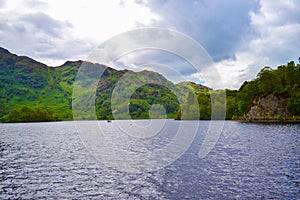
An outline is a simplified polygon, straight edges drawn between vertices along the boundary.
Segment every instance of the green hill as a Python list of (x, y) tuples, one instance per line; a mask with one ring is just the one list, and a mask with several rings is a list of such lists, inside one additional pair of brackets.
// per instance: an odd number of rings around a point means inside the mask
[[(13, 54), (0, 47), (0, 78), (1, 82), (0, 89), (0, 117), (2, 121), (10, 122), (33, 121), (41, 121), (41, 115), (37, 114), (32, 116), (22, 116), (26, 110), (33, 113), (44, 112), (50, 116), (43, 118), (45, 121), (58, 120), (72, 120), (72, 94), (74, 82), (79, 68), (83, 63), (83, 61), (68, 61), (62, 65), (57, 67), (49, 67), (30, 58)], [(179, 104), (175, 95), (171, 92), (170, 88), (177, 88), (174, 84), (166, 79), (161, 75), (157, 73), (148, 71), (136, 72), (125, 70), (116, 70), (103, 65), (90, 63), (84, 63), (94, 67), (106, 69), (102, 77), (99, 81), (96, 92), (95, 106), (98, 119), (113, 119), (111, 107), (111, 98), (114, 88), (118, 85), (120, 90), (119, 95), (125, 95), (125, 89), (133, 85), (133, 81), (150, 83), (136, 89), (129, 97), (130, 101), (129, 109), (131, 118), (149, 118), (149, 109), (154, 105), (160, 104), (164, 106), (167, 117), (173, 117), (174, 112), (178, 109)], [(129, 77), (121, 85), (116, 83), (125, 75)], [(126, 106), (122, 102), (118, 104), (119, 110)], [(82, 119), (89, 119), (89, 116), (83, 116)]]
[(276, 70), (269, 67), (264, 67), (258, 74), (256, 79), (244, 82), (238, 91), (233, 91), (227, 90), (227, 117), (230, 118), (251, 120), (277, 120), (282, 121), (287, 119), (292, 120), (299, 119), (300, 113), (300, 64), (297, 65), (292, 61), (286, 65), (278, 66)]
[[(223, 113), (226, 105), (226, 119), (271, 120), (299, 119), (300, 113), (300, 66), (292, 62), (274, 69), (266, 67), (259, 72), (257, 78), (251, 81), (247, 81), (237, 90), (225, 90), (226, 96), (226, 103), (224, 98), (223, 91), (214, 91), (208, 87), (191, 82), (183, 82), (175, 85), (160, 74), (152, 71), (146, 71), (136, 72), (128, 70), (118, 70), (99, 64), (90, 63), (82, 61), (68, 61), (57, 67), (51, 67), (24, 56), (18, 56), (0, 47), (0, 121), (7, 122), (52, 121), (73, 119), (72, 104), (72, 94), (77, 73), (81, 65), (86, 65), (95, 70), (99, 70), (104, 72), (95, 89), (95, 110), (98, 119), (125, 119), (170, 118), (183, 119), (211, 119), (212, 104), (214, 109), (214, 119), (223, 119)], [(82, 112), (79, 119), (94, 119), (90, 115)], [(89, 82), (95, 71), (91, 70), (84, 81)], [(84, 110), (87, 105), (79, 103), (79, 109)], [(80, 95), (84, 96), (91, 91), (83, 90)]]

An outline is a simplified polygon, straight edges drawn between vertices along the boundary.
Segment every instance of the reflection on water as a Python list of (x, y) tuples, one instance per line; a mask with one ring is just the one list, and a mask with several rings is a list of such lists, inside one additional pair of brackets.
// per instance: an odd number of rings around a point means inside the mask
[[(39, 123), (19, 124), (0, 124), (0, 199), (23, 198), (92, 199), (102, 199), (111, 198), (124, 199), (128, 198), (133, 199), (216, 199), (257, 198), (296, 199), (300, 197), (300, 125), (278, 125), (252, 124), (233, 122), (226, 122), (221, 136), (216, 146), (208, 156), (200, 160), (198, 156), (199, 149), (208, 126), (209, 121), (201, 121), (199, 132), (190, 148), (182, 157), (170, 165), (158, 171), (133, 174), (119, 171), (103, 165), (90, 154), (81, 141), (72, 122)], [(173, 138), (180, 122), (169, 120), (170, 124), (163, 133), (148, 140), (139, 139), (124, 141), (125, 136), (115, 132), (109, 136), (114, 144), (126, 149), (143, 153), (166, 144)], [(114, 126), (118, 123), (113, 122), (108, 124), (102, 123), (103, 127)]]

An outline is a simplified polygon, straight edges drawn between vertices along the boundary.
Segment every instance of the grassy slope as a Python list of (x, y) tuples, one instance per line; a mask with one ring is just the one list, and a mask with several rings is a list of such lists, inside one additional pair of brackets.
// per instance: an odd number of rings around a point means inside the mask
[[(185, 82), (175, 85), (156, 72), (147, 71), (135, 72), (127, 70), (116, 70), (103, 65), (88, 63), (91, 67), (106, 69), (98, 83), (95, 102), (96, 108), (96, 112), (98, 119), (113, 119), (112, 112), (117, 113), (119, 118), (128, 118), (125, 112), (128, 107), (132, 118), (149, 118), (149, 110), (158, 108), (156, 104), (162, 105), (167, 112), (167, 117), (174, 118), (174, 111), (178, 116), (179, 105), (183, 103), (191, 90), (195, 94), (199, 104), (201, 119), (210, 119), (211, 111), (211, 95), (218, 93), (204, 86), (190, 82)], [(24, 105), (37, 110), (42, 109), (51, 111), (56, 119), (63, 120), (69, 120), (73, 118), (72, 107), (72, 95), (74, 83), (78, 70), (83, 61), (78, 61), (74, 62), (68, 61), (60, 67), (49, 67), (32, 59), (27, 57), (15, 55), (0, 47), (0, 119), (6, 117), (12, 110), (17, 109)], [(291, 117), (300, 115), (300, 81), (300, 66), (291, 62), (284, 66), (280, 66), (276, 71), (269, 68), (264, 68), (253, 81), (245, 82), (238, 91), (226, 90), (227, 100), (226, 115), (226, 119), (237, 118), (242, 118), (248, 112), (252, 105), (252, 101), (270, 94), (286, 98), (287, 106), (291, 114)], [(118, 99), (111, 99), (113, 93), (124, 98)], [(90, 91), (84, 90), (81, 95), (86, 95)], [(94, 76), (93, 70), (87, 76)], [(82, 116), (82, 119), (88, 119), (90, 116)], [(113, 112), (111, 108), (111, 102), (114, 103)], [(129, 103), (123, 99), (130, 99)], [(137, 89), (134, 85), (140, 85)], [(223, 105), (219, 105), (220, 111)]]
[[(18, 56), (11, 53), (4, 49), (0, 48), (0, 79), (1, 83), (0, 88), (0, 104), (0, 118), (3, 118), (13, 110), (25, 105), (29, 107), (38, 107), (47, 110), (53, 111), (55, 117), (61, 120), (68, 120), (72, 119), (72, 96), (73, 86), (77, 73), (82, 61), (73, 62), (69, 61), (58, 67), (49, 67), (45, 65), (27, 57)], [(149, 83), (152, 81), (163, 84), (170, 88), (176, 86), (161, 75), (157, 73), (148, 71), (136, 72), (125, 70), (120, 71), (98, 64), (92, 64), (94, 67), (107, 68), (98, 84), (96, 98), (96, 112), (99, 119), (112, 119), (111, 102), (111, 95), (119, 80), (125, 73), (128, 77), (122, 84), (118, 84), (120, 91), (120, 95), (127, 95), (125, 88), (130, 87), (137, 83)], [(179, 108), (177, 100), (168, 88), (153, 84), (149, 84), (140, 88), (130, 96), (130, 110), (133, 118), (149, 118), (148, 111), (151, 105), (161, 103), (166, 107), (168, 116), (172, 116), (175, 110)], [(158, 101), (157, 97), (164, 96), (163, 100)], [(129, 105), (119, 104), (120, 108)], [(139, 108), (143, 108), (141, 113)]]

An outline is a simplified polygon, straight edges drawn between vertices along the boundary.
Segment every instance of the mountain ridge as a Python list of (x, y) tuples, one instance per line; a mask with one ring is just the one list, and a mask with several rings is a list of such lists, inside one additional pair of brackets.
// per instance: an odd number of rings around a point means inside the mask
[[(175, 84), (167, 79), (161, 74), (147, 70), (137, 72), (125, 69), (119, 70), (97, 63), (92, 63), (80, 60), (74, 61), (68, 61), (57, 67), (48, 66), (26, 56), (18, 56), (0, 47), (0, 121), (7, 122), (47, 121), (72, 120), (74, 114), (72, 107), (74, 85), (80, 66), (84, 64), (92, 70), (80, 79), (79, 83), (89, 82), (91, 78), (97, 78), (95, 72), (101, 68), (103, 74), (95, 88), (88, 88), (79, 92), (82, 97), (95, 91), (94, 107), (97, 118), (101, 120), (108, 119), (149, 119), (150, 115), (160, 118), (170, 118), (181, 119), (183, 112), (187, 119), (211, 119), (212, 113), (212, 105), (214, 105), (214, 116), (219, 116), (219, 119), (224, 119), (224, 106), (226, 106), (226, 119), (240, 119), (249, 121), (258, 120), (300, 120), (300, 64), (296, 64), (292, 61), (275, 69), (264, 67), (252, 81), (245, 81), (238, 90), (225, 90), (226, 96), (222, 96), (222, 91), (188, 81)], [(188, 104), (194, 101), (192, 95), (196, 98), (201, 116), (195, 118), (187, 115), (190, 114), (195, 116), (196, 107)], [(93, 119), (94, 114), (82, 112), (80, 119)], [(79, 108), (83, 111), (90, 105), (80, 104)], [(271, 105), (276, 105), (278, 109), (267, 105), (270, 100)], [(117, 94), (123, 98), (114, 98)], [(222, 99), (226, 98), (226, 102)]]
[[(161, 74), (147, 70), (137, 72), (126, 69), (122, 70), (118, 70), (98, 63), (93, 63), (80, 60), (74, 61), (67, 61), (62, 65), (54, 67), (46, 65), (28, 57), (14, 54), (5, 49), (0, 47), (0, 70), (1, 74), (0, 79), (1, 83), (0, 88), (1, 94), (0, 118), (6, 118), (12, 111), (21, 107), (26, 106), (40, 109), (49, 110), (53, 113), (55, 119), (64, 120), (72, 120), (72, 95), (74, 82), (78, 71), (81, 65), (84, 64), (95, 67), (101, 67), (105, 70), (101, 79), (98, 84), (96, 95), (96, 111), (98, 119), (113, 119), (113, 115), (110, 108), (111, 104), (110, 99), (115, 86), (120, 79), (125, 74), (130, 75), (133, 77), (142, 77), (146, 80), (140, 80), (140, 81), (164, 83), (175, 87), (175, 84), (168, 80)], [(172, 92), (167, 89), (154, 84), (147, 85), (133, 94), (132, 104), (129, 106), (134, 118), (149, 118), (147, 113), (153, 103), (161, 103), (166, 106), (167, 114), (170, 118), (178, 108), (178, 101)], [(153, 97), (158, 96), (168, 96), (161, 102)], [(157, 94), (158, 90), (162, 94)], [(85, 118), (89, 118), (87, 115)]]

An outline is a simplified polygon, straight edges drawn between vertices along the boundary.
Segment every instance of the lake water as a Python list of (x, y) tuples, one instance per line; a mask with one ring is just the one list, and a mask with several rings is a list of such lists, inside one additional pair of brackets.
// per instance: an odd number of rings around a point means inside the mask
[[(204, 159), (199, 159), (198, 153), (210, 121), (200, 121), (198, 133), (187, 151), (179, 158), (169, 165), (156, 171), (133, 173), (120, 170), (104, 164), (100, 160), (95, 158), (78, 133), (73, 122), (34, 123), (18, 124), (0, 124), (0, 199), (39, 199), (43, 198), (62, 199), (273, 199), (300, 199), (300, 124), (255, 124), (226, 121), (221, 136), (212, 151)], [(176, 133), (180, 123), (179, 121), (168, 120), (161, 134), (144, 139), (136, 138), (126, 139), (118, 133), (117, 120), (110, 123), (104, 121), (98, 123), (114, 136), (109, 138), (117, 147), (141, 153), (155, 149), (167, 144)]]

